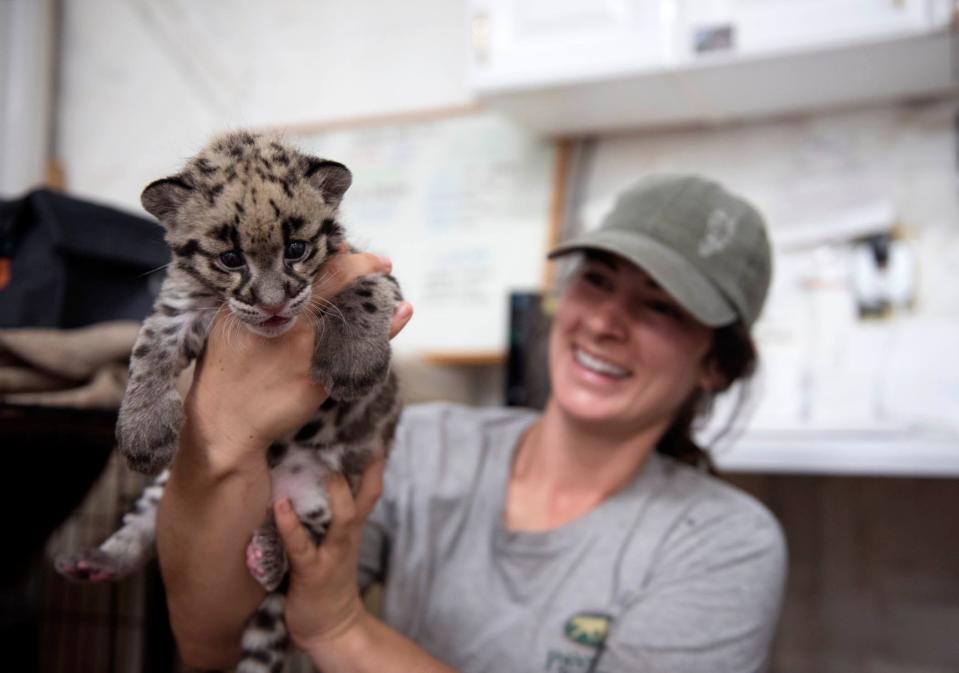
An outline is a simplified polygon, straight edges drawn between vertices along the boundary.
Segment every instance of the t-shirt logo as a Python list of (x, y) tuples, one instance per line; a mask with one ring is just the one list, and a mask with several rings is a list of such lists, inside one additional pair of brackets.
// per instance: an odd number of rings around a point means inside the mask
[(707, 257), (724, 250), (732, 240), (736, 230), (736, 220), (724, 210), (717, 208), (711, 212), (706, 224), (704, 234), (699, 243), (698, 250), (700, 256)]
[(592, 647), (599, 647), (604, 643), (608, 634), (611, 616), (601, 613), (580, 613), (570, 618), (565, 624), (564, 633), (569, 639), (580, 644)]

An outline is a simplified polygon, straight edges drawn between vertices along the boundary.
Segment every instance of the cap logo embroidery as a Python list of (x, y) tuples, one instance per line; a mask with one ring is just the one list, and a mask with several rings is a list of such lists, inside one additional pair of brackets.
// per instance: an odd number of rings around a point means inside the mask
[(700, 256), (708, 257), (724, 250), (733, 239), (736, 229), (736, 220), (723, 210), (718, 208), (711, 212), (706, 224), (704, 234), (699, 243), (698, 250)]

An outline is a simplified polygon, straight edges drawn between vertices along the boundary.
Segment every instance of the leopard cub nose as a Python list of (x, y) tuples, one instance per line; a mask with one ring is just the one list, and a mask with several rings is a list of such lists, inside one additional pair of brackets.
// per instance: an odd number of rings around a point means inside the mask
[(272, 315), (278, 315), (288, 306), (288, 302), (285, 300), (278, 303), (272, 304), (261, 303), (260, 306), (261, 309)]

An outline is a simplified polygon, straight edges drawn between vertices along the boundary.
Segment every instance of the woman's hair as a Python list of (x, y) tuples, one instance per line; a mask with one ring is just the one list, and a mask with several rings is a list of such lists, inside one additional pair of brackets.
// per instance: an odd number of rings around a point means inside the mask
[[(706, 356), (707, 362), (716, 368), (722, 380), (722, 386), (714, 390), (696, 389), (684, 403), (657, 445), (657, 452), (670, 456), (678, 460), (714, 473), (716, 469), (708, 452), (695, 441), (694, 434), (696, 421), (709, 416), (716, 398), (738, 381), (745, 383), (755, 372), (758, 360), (756, 346), (748, 329), (741, 321), (715, 329), (712, 346)], [(738, 391), (739, 398), (731, 415), (722, 431), (712, 439), (714, 443), (729, 431), (741, 411), (746, 400), (748, 388), (742, 384)]]

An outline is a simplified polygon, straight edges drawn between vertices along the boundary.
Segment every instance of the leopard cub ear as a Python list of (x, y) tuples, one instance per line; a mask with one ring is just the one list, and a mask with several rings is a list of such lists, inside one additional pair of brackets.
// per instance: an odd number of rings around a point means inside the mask
[(335, 208), (338, 206), (344, 194), (352, 183), (352, 174), (343, 164), (333, 161), (322, 159), (304, 154), (302, 158), (303, 173), (308, 182), (322, 194), (325, 202)]
[(194, 189), (183, 174), (179, 174), (151, 182), (144, 190), (141, 195), (141, 202), (145, 210), (156, 217), (166, 228), (173, 228), (175, 214), (186, 201)]

